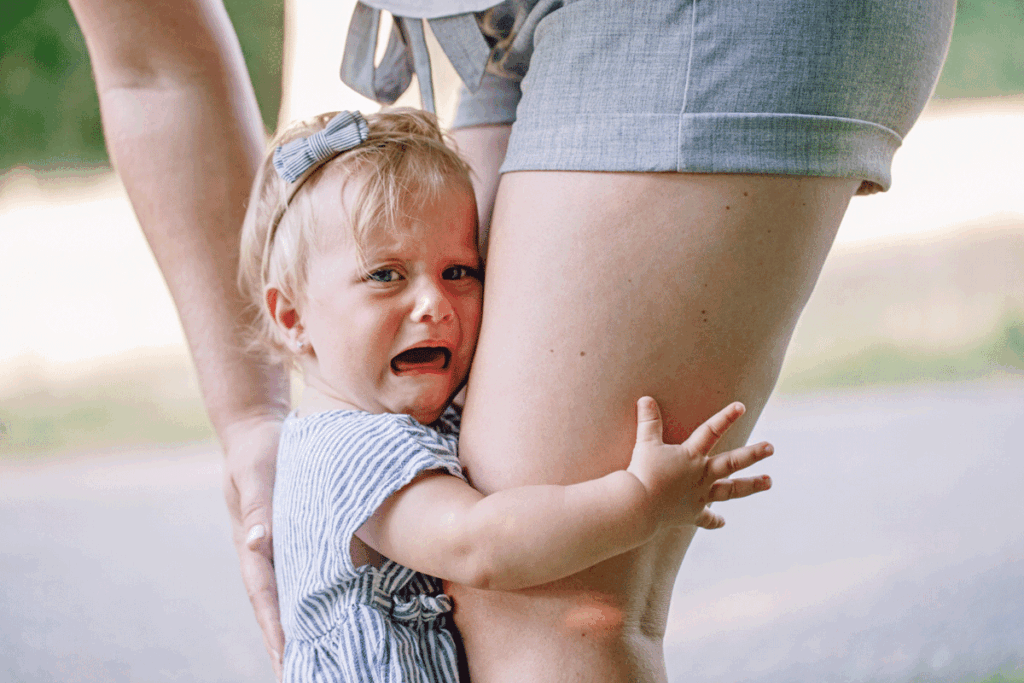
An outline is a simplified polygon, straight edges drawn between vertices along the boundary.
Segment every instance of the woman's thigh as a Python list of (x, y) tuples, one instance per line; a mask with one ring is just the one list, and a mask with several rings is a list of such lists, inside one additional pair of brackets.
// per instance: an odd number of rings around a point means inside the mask
[(744, 442), (773, 387), (789, 338), (816, 280), (857, 181), (816, 177), (732, 175), (523, 172), (504, 175), (497, 197), (491, 231), (483, 322), (468, 391), (460, 452), (475, 486), (485, 492), (531, 483), (571, 483), (627, 466), (635, 432), (635, 400), (646, 393), (658, 399), (666, 419), (666, 440), (681, 441), (695, 426), (732, 400), (743, 400), (750, 410), (722, 443), (723, 449)]
[[(491, 225), (483, 328), (468, 392), (463, 449), (476, 483), (486, 490), (524, 482), (579, 480), (625, 464), (630, 451), (633, 401), (648, 392), (664, 403), (670, 438), (680, 438), (727, 401), (741, 399), (752, 409), (732, 438), (743, 440), (772, 387), (790, 334), (817, 276), (852, 193), (888, 187), (891, 157), (925, 104), (941, 66), (951, 29), (954, 1), (922, 3), (911, 0), (662, 0), (634, 4), (602, 0), (536, 0), (523, 24), (531, 29), (520, 99), (504, 92), (513, 82), (490, 77), (468, 103), (476, 124), (514, 118)], [(511, 449), (504, 458), (495, 452), (498, 443)], [(564, 439), (566, 448), (540, 446)]]

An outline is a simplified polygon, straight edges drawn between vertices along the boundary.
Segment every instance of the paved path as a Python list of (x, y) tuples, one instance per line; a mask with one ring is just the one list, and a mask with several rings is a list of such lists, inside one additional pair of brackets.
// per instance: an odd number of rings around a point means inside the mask
[(950, 385), (810, 396), (772, 401), (751, 438), (773, 440), (778, 452), (765, 466), (776, 483), (767, 500), (734, 501), (720, 507), (729, 524), (719, 532), (701, 532), (691, 548), (676, 585), (666, 649), (672, 680), (686, 683), (736, 681), (971, 681), (999, 670), (1016, 671), (1016, 681), (1024, 677), (1024, 385)]
[[(666, 645), (671, 680), (689, 683), (739, 681), (960, 681), (998, 670), (1024, 672), (1024, 382), (1004, 384), (953, 385), (781, 398), (771, 403), (753, 438), (771, 438), (779, 454), (763, 467), (775, 478), (776, 488), (762, 498), (720, 505), (729, 525), (724, 530), (699, 533), (677, 582)], [(0, 463), (0, 682), (273, 682), (238, 576), (219, 490), (219, 459), (211, 446), (201, 446), (30, 463)]]

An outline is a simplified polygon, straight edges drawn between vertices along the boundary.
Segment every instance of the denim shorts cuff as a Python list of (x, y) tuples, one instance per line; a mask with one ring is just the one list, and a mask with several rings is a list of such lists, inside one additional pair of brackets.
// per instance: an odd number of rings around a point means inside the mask
[(889, 189), (891, 158), (903, 140), (889, 128), (865, 121), (838, 117), (784, 114), (732, 113), (662, 114), (636, 115), (579, 115), (570, 124), (551, 120), (532, 126), (538, 119), (520, 120), (513, 132), (502, 173), (519, 170), (550, 170), (775, 174), (856, 178)]

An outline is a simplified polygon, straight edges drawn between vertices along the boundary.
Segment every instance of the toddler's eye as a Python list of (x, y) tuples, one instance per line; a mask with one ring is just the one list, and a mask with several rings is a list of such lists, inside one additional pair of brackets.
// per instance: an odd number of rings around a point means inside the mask
[(370, 280), (378, 282), (392, 282), (398, 280), (400, 276), (396, 270), (388, 268), (381, 268), (368, 273), (367, 278)]
[(443, 278), (447, 280), (457, 280), (469, 277), (475, 277), (479, 278), (479, 272), (477, 269), (466, 266), (454, 266), (447, 269), (443, 272)]

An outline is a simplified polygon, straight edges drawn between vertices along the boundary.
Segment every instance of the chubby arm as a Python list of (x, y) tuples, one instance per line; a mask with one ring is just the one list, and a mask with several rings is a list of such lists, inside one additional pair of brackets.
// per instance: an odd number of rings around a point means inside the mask
[(661, 419), (656, 402), (647, 396), (638, 402), (637, 442), (629, 468), (592, 480), (568, 486), (542, 485), (508, 489), (485, 496), (457, 478), (444, 474), (426, 473), (388, 499), (357, 533), (360, 539), (389, 558), (420, 571), (461, 584), (483, 589), (512, 590), (557, 580), (643, 544), (664, 528), (692, 524), (717, 529), (725, 522), (706, 508), (708, 502), (747, 496), (770, 487), (768, 478), (728, 479), (730, 475), (772, 454), (770, 445), (763, 443), (708, 457), (709, 452), (728, 427), (743, 414), (742, 404), (734, 403), (703, 424), (681, 445), (663, 444)]
[(499, 492), (485, 497), (460, 479), (446, 474), (427, 473), (388, 499), (375, 515), (356, 533), (364, 542), (393, 560), (423, 572), (472, 587), (510, 590), (543, 583), (568, 575), (648, 541), (658, 527), (642, 510), (645, 493), (640, 482), (621, 470), (600, 479), (569, 486), (528, 486)]
[[(264, 136), (255, 98), (233, 30), (220, 0), (70, 0), (86, 39), (97, 84), (108, 149), (176, 304), (199, 377), (207, 410), (227, 455), (225, 489), (245, 581), (269, 650), (276, 654), (283, 649), (270, 550), (270, 505), (280, 420), (287, 409), (287, 376), (283, 368), (242, 352), (241, 331), (246, 309), (236, 286), (238, 238), (249, 190), (264, 146)], [(254, 527), (258, 535), (251, 550), (244, 541)]]

